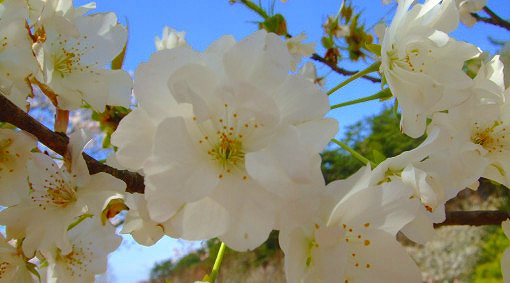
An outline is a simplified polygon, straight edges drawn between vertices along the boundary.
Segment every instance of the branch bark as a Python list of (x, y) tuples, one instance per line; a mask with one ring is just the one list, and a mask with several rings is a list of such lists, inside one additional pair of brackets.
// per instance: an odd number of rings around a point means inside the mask
[(446, 219), (443, 223), (434, 224), (434, 227), (438, 227), (448, 225), (469, 225), (473, 226), (494, 225), (501, 225), (501, 223), (510, 217), (509, 213), (505, 211), (446, 211)]
[[(4, 96), (0, 94), (0, 121), (9, 123), (34, 136), (43, 144), (57, 153), (63, 156), (67, 154), (67, 147), (69, 140), (65, 134), (60, 133), (56, 133), (47, 128), (35, 119), (19, 108), (10, 101)], [(95, 174), (100, 172), (104, 172), (124, 181), (127, 186), (126, 191), (131, 193), (135, 192), (140, 193), (144, 193), (144, 178), (140, 174), (126, 170), (119, 170), (102, 163), (93, 158), (85, 153), (82, 154), (87, 164), (90, 174)]]
[[(316, 53), (314, 53), (310, 58), (313, 60), (320, 62), (326, 65), (339, 74), (346, 76), (351, 76), (357, 73), (357, 71), (353, 71), (347, 70), (336, 65), (330, 62)], [(382, 81), (378, 78), (367, 75), (366, 74), (363, 78), (375, 83), (380, 82)]]

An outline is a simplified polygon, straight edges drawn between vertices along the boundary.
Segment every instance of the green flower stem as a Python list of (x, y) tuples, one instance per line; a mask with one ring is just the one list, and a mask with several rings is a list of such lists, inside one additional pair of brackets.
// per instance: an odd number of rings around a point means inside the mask
[(210, 282), (213, 283), (214, 283), (217, 278), (224, 254), (226, 249), (226, 246), (222, 241), (215, 261), (215, 262), (212, 270), (210, 276)]
[(392, 95), (391, 91), (389, 88), (385, 88), (377, 93), (369, 96), (349, 101), (337, 104), (331, 106), (330, 109), (334, 109), (342, 107), (360, 103), (373, 100), (390, 98)]
[(75, 227), (84, 220), (88, 218), (90, 218), (94, 216), (91, 214), (82, 214), (72, 223), (68, 226), (67, 230), (69, 231)]
[(240, 0), (240, 3), (244, 4), (244, 5), (258, 14), (265, 20), (269, 17), (268, 15), (261, 7), (249, 0)]
[(336, 144), (340, 146), (343, 149), (349, 152), (354, 157), (366, 165), (370, 164), (372, 167), (373, 168), (377, 165), (350, 147), (346, 144), (336, 139), (332, 139), (331, 141)]
[(330, 95), (346, 85), (355, 80), (368, 74), (376, 71), (379, 69), (381, 62), (377, 61), (365, 69), (358, 72), (339, 84), (327, 92), (327, 95)]

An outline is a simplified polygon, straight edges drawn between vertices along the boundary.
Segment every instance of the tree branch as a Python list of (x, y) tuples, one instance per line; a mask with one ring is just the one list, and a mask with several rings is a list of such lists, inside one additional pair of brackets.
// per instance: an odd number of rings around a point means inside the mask
[(434, 227), (438, 227), (448, 225), (469, 225), (473, 226), (494, 225), (501, 225), (501, 223), (510, 217), (509, 213), (505, 211), (446, 211), (446, 220), (441, 223), (434, 224)]
[[(310, 58), (313, 60), (320, 62), (326, 65), (339, 74), (346, 76), (351, 76), (357, 73), (357, 71), (353, 71), (347, 70), (336, 65), (327, 60), (316, 53), (314, 53)], [(382, 81), (378, 78), (367, 75), (366, 74), (363, 78), (375, 83), (380, 82)]]
[[(63, 156), (67, 154), (67, 147), (69, 140), (65, 134), (57, 133), (53, 132), (15, 105), (4, 96), (0, 94), (0, 122), (7, 122), (33, 135), (43, 144), (57, 153)], [(104, 172), (124, 181), (127, 186), (126, 191), (131, 193), (135, 192), (142, 193), (144, 192), (144, 178), (140, 174), (128, 171), (129, 170), (119, 170), (102, 163), (101, 163), (85, 153), (82, 154), (87, 164), (90, 174), (95, 174), (100, 172)]]
[(490, 16), (489, 18), (480, 16), (476, 13), (471, 13), (471, 14), (477, 21), (486, 23), (494, 25), (501, 27), (510, 31), (510, 22), (504, 19), (499, 16), (489, 8), (486, 5), (482, 10)]

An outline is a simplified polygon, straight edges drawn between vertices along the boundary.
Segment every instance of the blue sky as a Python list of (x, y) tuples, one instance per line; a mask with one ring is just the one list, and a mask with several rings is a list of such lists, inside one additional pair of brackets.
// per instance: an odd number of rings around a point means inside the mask
[[(122, 23), (129, 22), (129, 41), (125, 66), (127, 71), (134, 71), (139, 63), (147, 60), (155, 50), (153, 37), (160, 35), (165, 24), (180, 31), (186, 31), (186, 40), (194, 49), (203, 50), (212, 42), (223, 35), (230, 34), (239, 40), (256, 30), (257, 26), (252, 22), (260, 20), (257, 15), (240, 5), (230, 5), (227, 0), (194, 0), (190, 1), (158, 0), (145, 1), (137, 0), (97, 0), (98, 11), (114, 11)], [(149, 271), (155, 262), (177, 256), (175, 251), (183, 247), (183, 243), (167, 238), (150, 248), (138, 246), (126, 235), (123, 246), (110, 257), (110, 272), (113, 276), (111, 282), (121, 282), (126, 283), (137, 282), (148, 278)], [(318, 1), (302, 0), (290, 0), (285, 5), (277, 0), (276, 11), (286, 16), (289, 33), (294, 34), (306, 32), (310, 41), (319, 42), (322, 32), (321, 26), (327, 16), (337, 13), (341, 0), (322, 0)], [(483, 49), (493, 53), (498, 49), (487, 40), (488, 35), (499, 40), (510, 40), (510, 32), (484, 24), (479, 24), (470, 29), (461, 26), (453, 35), (457, 38), (475, 43)], [(334, 110), (329, 115), (339, 120), (341, 130), (339, 135), (343, 134), (343, 128), (367, 116), (377, 113), (381, 108), (381, 104), (374, 102)], [(359, 79), (332, 96), (331, 103), (333, 104), (373, 94), (379, 90), (381, 86)], [(364, 11), (363, 19), (367, 26), (371, 26), (381, 20), (383, 16), (392, 9), (391, 5), (383, 6), (380, 0), (353, 0), (356, 6)], [(503, 17), (510, 18), (510, 7), (507, 0), (489, 0), (489, 6), (498, 11)], [(342, 78), (332, 73), (327, 79), (326, 90), (338, 83)], [(349, 69), (361, 69), (363, 64), (353, 65), (346, 61), (342, 66)], [(328, 73), (328, 68), (318, 65), (320, 74)], [(76, 5), (84, 4), (89, 1), (77, 0)], [(317, 52), (320, 54), (324, 51), (318, 47)], [(270, 1), (262, 0), (264, 4)]]

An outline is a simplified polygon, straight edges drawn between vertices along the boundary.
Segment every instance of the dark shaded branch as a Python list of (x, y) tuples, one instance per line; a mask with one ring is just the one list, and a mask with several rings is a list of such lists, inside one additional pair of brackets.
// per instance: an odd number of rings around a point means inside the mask
[[(342, 75), (347, 76), (351, 76), (357, 73), (357, 71), (353, 71), (347, 70), (336, 65), (317, 54), (315, 52), (310, 58), (313, 60), (320, 62), (326, 65), (332, 69), (334, 71)], [(380, 82), (382, 81), (378, 78), (367, 75), (366, 74), (363, 78), (375, 83)]]
[(448, 225), (469, 225), (473, 226), (494, 225), (501, 225), (501, 221), (502, 222), (510, 217), (509, 213), (505, 211), (446, 211), (446, 220), (442, 223), (435, 224), (434, 227), (438, 227)]
[[(67, 155), (67, 147), (69, 140), (66, 134), (56, 133), (47, 128), (35, 119), (19, 108), (10, 101), (4, 96), (0, 94), (0, 121), (9, 123), (33, 135), (43, 144), (57, 153), (63, 156)], [(90, 174), (95, 174), (100, 172), (104, 172), (124, 181), (127, 185), (126, 191), (142, 193), (144, 192), (144, 178), (140, 174), (128, 171), (129, 170), (120, 170), (101, 163), (85, 153), (82, 154), (87, 164)]]
[(476, 13), (471, 13), (471, 14), (477, 21), (486, 23), (494, 25), (501, 27), (510, 31), (510, 22), (504, 19), (499, 16), (489, 8), (486, 5), (483, 9), (483, 11), (488, 15), (491, 17), (483, 17), (479, 15)]

